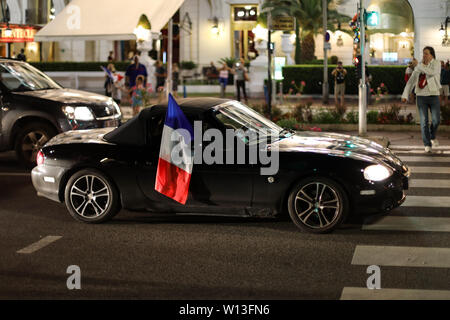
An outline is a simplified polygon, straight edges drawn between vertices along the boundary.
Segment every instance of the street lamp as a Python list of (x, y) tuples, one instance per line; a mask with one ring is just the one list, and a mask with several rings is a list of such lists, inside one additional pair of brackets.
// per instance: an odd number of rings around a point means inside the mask
[(134, 30), (134, 32), (133, 32), (136, 36), (137, 41), (140, 42), (149, 41), (151, 37), (151, 25), (148, 19), (145, 15), (141, 15), (137, 26)]

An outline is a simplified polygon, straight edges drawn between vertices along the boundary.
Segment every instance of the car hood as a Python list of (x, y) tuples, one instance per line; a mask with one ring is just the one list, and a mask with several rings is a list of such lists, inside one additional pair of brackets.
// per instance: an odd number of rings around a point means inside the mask
[(75, 130), (69, 131), (59, 134), (51, 139), (45, 146), (46, 147), (56, 145), (68, 144), (83, 143), (92, 143), (111, 144), (103, 139), (104, 135), (115, 129), (114, 127), (107, 127), (109, 128), (104, 128), (85, 130)]
[(17, 95), (26, 96), (58, 102), (64, 104), (73, 104), (98, 105), (102, 105), (107, 104), (110, 100), (110, 98), (105, 96), (89, 92), (71, 89), (61, 88), (63, 89), (36, 90), (38, 91), (13, 92)]
[(369, 140), (353, 136), (333, 133), (308, 132), (306, 131), (297, 133), (287, 138), (281, 139), (277, 144), (280, 152), (308, 152), (324, 154), (334, 156), (345, 157), (375, 163), (385, 163), (397, 169), (404, 167), (404, 164), (387, 148), (385, 148), (379, 144)]

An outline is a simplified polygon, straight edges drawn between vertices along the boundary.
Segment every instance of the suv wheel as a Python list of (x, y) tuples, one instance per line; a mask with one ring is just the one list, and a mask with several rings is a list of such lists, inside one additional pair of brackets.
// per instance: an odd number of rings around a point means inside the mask
[(30, 123), (21, 128), (16, 137), (15, 144), (15, 150), (19, 161), (24, 165), (29, 168), (30, 168), (36, 165), (36, 156), (39, 151), (51, 138), (57, 134), (56, 130), (52, 127), (44, 123)]

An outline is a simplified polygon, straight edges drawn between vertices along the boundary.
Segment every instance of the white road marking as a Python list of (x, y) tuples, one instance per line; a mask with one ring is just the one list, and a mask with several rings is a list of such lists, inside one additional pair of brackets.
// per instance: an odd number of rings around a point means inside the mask
[(390, 266), (409, 267), (446, 268), (450, 268), (450, 248), (443, 248), (409, 247), (385, 246), (368, 246), (358, 245), (355, 250), (351, 265), (367, 265)]
[(450, 167), (409, 167), (412, 173), (426, 173), (445, 174), (450, 174)]
[(409, 217), (391, 216), (387, 216), (380, 219), (373, 223), (367, 223), (362, 226), (362, 230), (384, 230), (407, 231), (436, 232), (450, 232), (450, 218), (432, 217)]
[(402, 207), (439, 207), (450, 208), (450, 197), (426, 196), (407, 196), (405, 201), (402, 205)]
[(378, 290), (371, 290), (367, 288), (344, 287), (341, 295), (340, 300), (450, 300), (450, 291), (442, 290), (428, 290), (406, 289), (400, 289), (382, 288)]
[(31, 173), (0, 173), (0, 176), (8, 176), (6, 177), (10, 176), (14, 177), (15, 176), (31, 176)]
[(439, 162), (446, 163), (450, 162), (450, 157), (434, 157), (431, 155), (427, 156), (404, 156), (399, 158), (404, 162), (409, 163), (420, 162), (439, 163)]
[(17, 252), (17, 253), (24, 254), (30, 254), (39, 250), (63, 237), (61, 236), (47, 236), (42, 239), (18, 251)]
[(447, 180), (435, 179), (411, 179), (409, 185), (412, 188), (450, 188), (450, 180), (446, 179)]

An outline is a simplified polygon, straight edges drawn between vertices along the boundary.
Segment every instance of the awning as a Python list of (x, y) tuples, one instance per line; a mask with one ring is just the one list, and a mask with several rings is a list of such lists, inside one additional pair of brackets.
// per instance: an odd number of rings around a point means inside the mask
[(133, 33), (137, 25), (142, 14), (145, 14), (150, 22), (152, 32), (159, 32), (176, 12), (185, 0), (94, 0), (73, 0), (66, 6), (62, 12), (57, 15), (53, 21), (49, 23), (35, 35), (35, 41), (53, 41), (76, 40), (135, 40), (137, 36)]

